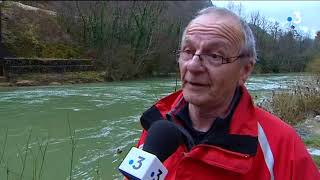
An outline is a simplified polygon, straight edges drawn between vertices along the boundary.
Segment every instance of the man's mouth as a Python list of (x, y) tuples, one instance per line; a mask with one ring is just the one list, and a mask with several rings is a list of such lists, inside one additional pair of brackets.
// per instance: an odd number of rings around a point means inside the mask
[(195, 82), (187, 81), (185, 82), (188, 83), (193, 86), (208, 86), (208, 84)]

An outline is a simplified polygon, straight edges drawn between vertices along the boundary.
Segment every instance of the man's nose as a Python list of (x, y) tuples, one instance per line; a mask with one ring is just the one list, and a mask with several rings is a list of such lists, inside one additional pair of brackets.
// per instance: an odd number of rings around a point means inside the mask
[(205, 70), (205, 67), (203, 65), (202, 60), (200, 56), (201, 55), (195, 54), (191, 60), (189, 62), (188, 60), (187, 68), (189, 71), (194, 72), (201, 72)]

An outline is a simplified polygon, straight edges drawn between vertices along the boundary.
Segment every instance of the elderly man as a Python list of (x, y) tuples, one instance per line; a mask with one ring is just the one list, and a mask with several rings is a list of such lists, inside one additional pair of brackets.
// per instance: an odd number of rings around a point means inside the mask
[(183, 89), (162, 99), (145, 112), (141, 118), (141, 123), (144, 128), (143, 132), (138, 143), (138, 147), (142, 147), (147, 135), (147, 131), (151, 124), (158, 120), (170, 120), (190, 134), (193, 145), (190, 149), (184, 144), (179, 147), (164, 163), (168, 170), (167, 179), (191, 179), (195, 180), (216, 179), (257, 179), (261, 180), (274, 179), (280, 180), (291, 179), (303, 180), (320, 179), (319, 171), (313, 162), (302, 141), (293, 129), (278, 118), (254, 105), (248, 91), (244, 85), (252, 70), (256, 59), (255, 41), (249, 26), (236, 15), (226, 9), (211, 7), (200, 11), (197, 17), (190, 22), (184, 32), (179, 53), (179, 65)]

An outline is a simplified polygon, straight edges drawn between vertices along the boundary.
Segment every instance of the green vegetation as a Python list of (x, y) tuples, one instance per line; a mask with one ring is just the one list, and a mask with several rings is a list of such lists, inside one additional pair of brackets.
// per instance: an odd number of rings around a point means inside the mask
[(76, 47), (71, 46), (66, 44), (54, 43), (50, 43), (52, 44), (44, 44), (41, 50), (41, 57), (51, 57), (68, 59), (69, 58), (79, 57), (81, 56), (80, 49)]
[[(304, 140), (305, 145), (309, 147), (316, 148), (320, 149), (320, 138), (319, 136), (315, 136), (317, 137), (309, 138)], [(312, 156), (312, 157), (314, 161), (317, 165), (320, 170), (320, 156)]]
[(320, 138), (318, 135), (317, 137), (309, 138), (304, 140), (305, 144), (310, 147), (319, 148), (320, 148)]
[(320, 168), (320, 156), (314, 156), (312, 157), (314, 161), (318, 167), (319, 170)]

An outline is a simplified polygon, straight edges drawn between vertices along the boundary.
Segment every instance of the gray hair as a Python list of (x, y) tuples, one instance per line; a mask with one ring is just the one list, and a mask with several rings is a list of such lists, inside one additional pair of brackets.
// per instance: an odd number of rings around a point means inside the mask
[(223, 16), (229, 16), (234, 17), (234, 18), (239, 20), (240, 24), (240, 27), (244, 35), (244, 44), (242, 48), (241, 49), (240, 53), (245, 55), (248, 56), (251, 62), (255, 63), (256, 61), (257, 56), (255, 44), (255, 39), (251, 29), (247, 23), (237, 15), (231, 11), (225, 8), (215, 7), (211, 7), (205, 8), (199, 11), (195, 17), (189, 22), (188, 26), (184, 29), (182, 37), (181, 46), (186, 34), (187, 27), (192, 23), (192, 21), (199, 17), (203, 15), (213, 14)]

